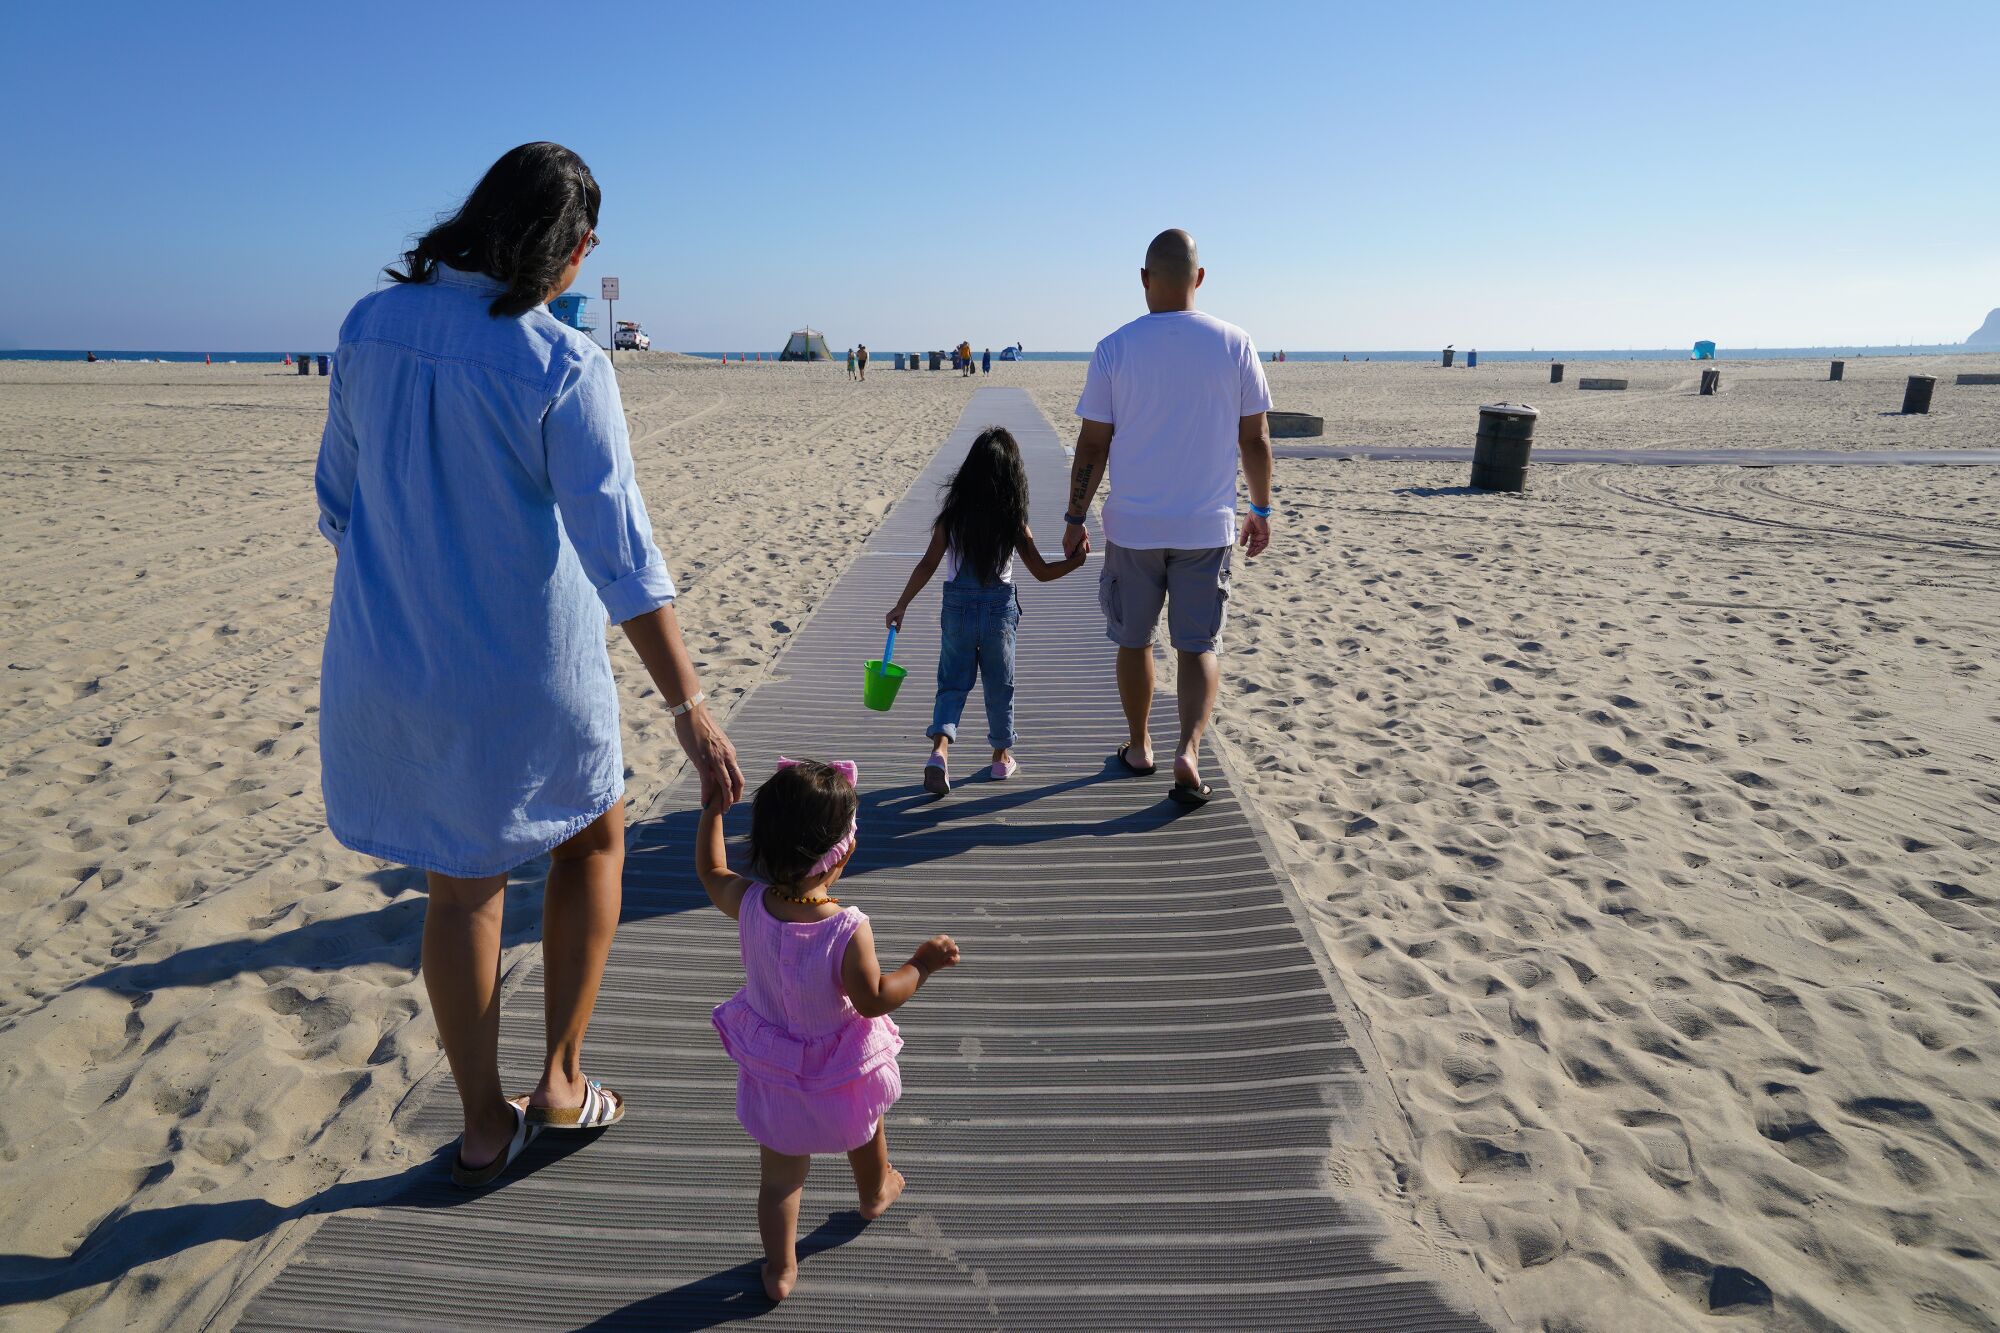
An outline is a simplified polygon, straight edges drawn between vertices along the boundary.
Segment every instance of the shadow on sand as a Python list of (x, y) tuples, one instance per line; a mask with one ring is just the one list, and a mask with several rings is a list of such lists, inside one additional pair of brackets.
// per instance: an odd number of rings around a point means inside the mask
[[(252, 1242), (299, 1218), (334, 1214), (358, 1208), (444, 1209), (462, 1206), (480, 1197), (450, 1184), (448, 1171), (455, 1140), (424, 1161), (399, 1174), (341, 1183), (295, 1204), (283, 1207), (258, 1198), (177, 1204), (157, 1209), (115, 1211), (93, 1229), (72, 1255), (60, 1259), (0, 1252), (0, 1307), (44, 1301), (116, 1279), (133, 1270), (214, 1241)], [(596, 1134), (544, 1135), (531, 1145), (500, 1183), (503, 1188), (552, 1165), (596, 1139)]]

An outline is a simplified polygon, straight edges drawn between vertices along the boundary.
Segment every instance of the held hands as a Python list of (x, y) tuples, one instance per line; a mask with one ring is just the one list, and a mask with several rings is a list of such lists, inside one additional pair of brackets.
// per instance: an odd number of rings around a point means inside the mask
[(699, 774), (701, 802), (704, 809), (717, 804), (723, 811), (742, 797), (745, 783), (733, 746), (703, 704), (673, 720), (677, 740)]
[(1270, 520), (1252, 513), (1243, 516), (1238, 543), (1245, 548), (1247, 558), (1255, 558), (1269, 546), (1271, 535)]
[(958, 964), (961, 956), (959, 947), (950, 936), (941, 934), (919, 946), (910, 961), (925, 978), (940, 970)]
[(1066, 558), (1077, 559), (1088, 555), (1092, 549), (1085, 524), (1065, 524), (1063, 538), (1063, 550)]

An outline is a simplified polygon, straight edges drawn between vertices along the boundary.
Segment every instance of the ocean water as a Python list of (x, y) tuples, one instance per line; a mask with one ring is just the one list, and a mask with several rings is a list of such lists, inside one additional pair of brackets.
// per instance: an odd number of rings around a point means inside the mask
[[(1718, 360), (1857, 358), (1871, 356), (1941, 355), (2000, 352), (2000, 346), (1932, 345), (1831, 346), (1783, 348), (1718, 348)], [(1477, 349), (1481, 361), (1669, 361), (1690, 359), (1687, 348), (1664, 349)], [(209, 356), (216, 364), (281, 362), (288, 352), (195, 352), (164, 350), (94, 350), (101, 361), (199, 363)], [(1287, 360), (1304, 362), (1375, 361), (1423, 362), (1439, 360), (1439, 350), (1286, 351)], [(0, 360), (82, 361), (84, 349), (0, 349)], [(1029, 361), (1086, 361), (1092, 352), (1084, 351), (1028, 351), (1022, 359)], [(715, 359), (759, 356), (759, 348), (744, 352), (696, 352), (691, 355)], [(871, 364), (893, 364), (895, 349), (871, 352)], [(761, 350), (764, 361), (776, 360), (776, 350)], [(1456, 359), (1462, 366), (1468, 349), (1460, 348)], [(1261, 349), (1266, 360), (1274, 349)]]
[[(297, 351), (204, 353), (205, 352), (89, 349), (94, 351), (100, 361), (202, 363), (206, 356), (218, 364), (235, 362), (252, 363), (280, 363), (286, 355), (298, 355)], [(86, 358), (84, 349), (0, 349), (0, 360), (65, 361), (82, 361)]]
[[(2000, 353), (2000, 346), (1941, 345), (1796, 347), (1792, 348), (1718, 348), (1718, 360), (1851, 358), (1971, 353)], [(1481, 361), (1543, 362), (1554, 360), (1569, 362), (1610, 361), (1670, 361), (1691, 359), (1688, 348), (1648, 349), (1492, 349), (1477, 349)], [(1284, 349), (1288, 361), (1313, 362), (1367, 361), (1428, 362), (1440, 360), (1440, 350), (1407, 350), (1311, 351)], [(1087, 361), (1093, 353), (1086, 351), (1027, 351), (1021, 359), (1028, 361)], [(714, 359), (758, 356), (756, 349), (746, 352), (697, 352), (689, 354)], [(893, 362), (898, 349), (870, 350), (871, 366)], [(1458, 348), (1456, 364), (1463, 365), (1468, 349)], [(1260, 347), (1260, 354), (1267, 360), (1275, 349)], [(775, 353), (766, 350), (761, 354), (766, 361), (775, 359)], [(996, 347), (993, 359), (1000, 361)]]

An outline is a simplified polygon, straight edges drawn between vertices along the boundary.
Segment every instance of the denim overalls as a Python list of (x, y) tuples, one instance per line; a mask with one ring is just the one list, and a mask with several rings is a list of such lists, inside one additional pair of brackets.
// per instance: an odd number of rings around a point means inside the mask
[(937, 696), (927, 737), (943, 736), (956, 743), (959, 720), (975, 680), (982, 677), (989, 731), (988, 742), (994, 750), (1011, 748), (1016, 742), (1013, 720), (1015, 648), (1020, 609), (1015, 587), (1005, 581), (982, 587), (969, 564), (963, 561), (951, 580), (944, 584)]

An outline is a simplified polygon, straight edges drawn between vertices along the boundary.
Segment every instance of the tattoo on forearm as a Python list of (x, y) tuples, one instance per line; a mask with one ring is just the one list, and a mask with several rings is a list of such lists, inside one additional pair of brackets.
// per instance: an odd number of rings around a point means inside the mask
[(1079, 450), (1073, 462), (1069, 514), (1084, 514), (1091, 500), (1091, 493), (1095, 488), (1092, 484), (1095, 469), (1092, 461)]

